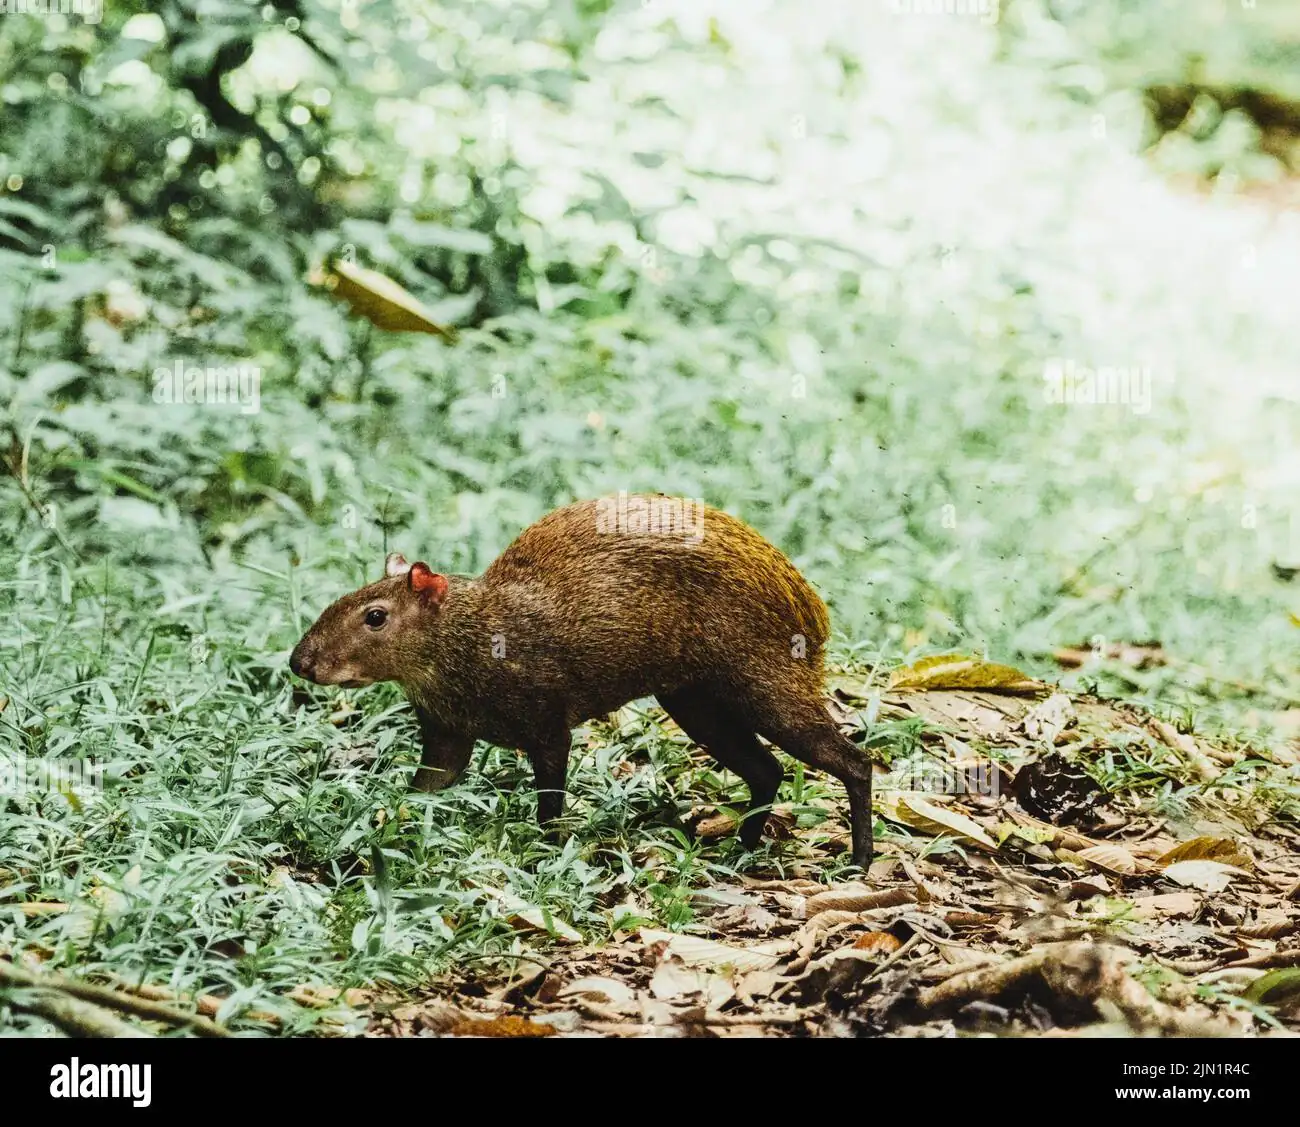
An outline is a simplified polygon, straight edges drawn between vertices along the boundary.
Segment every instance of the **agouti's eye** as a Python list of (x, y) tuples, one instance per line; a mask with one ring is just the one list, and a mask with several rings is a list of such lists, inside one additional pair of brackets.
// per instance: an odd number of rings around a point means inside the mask
[(364, 620), (366, 626), (372, 629), (379, 629), (385, 624), (388, 614), (386, 610), (379, 608), (372, 608), (366, 614)]

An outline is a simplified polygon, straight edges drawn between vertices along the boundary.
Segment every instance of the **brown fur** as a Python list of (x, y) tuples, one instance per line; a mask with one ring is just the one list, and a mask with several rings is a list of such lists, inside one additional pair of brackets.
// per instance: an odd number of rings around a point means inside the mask
[[(703, 521), (693, 532), (608, 530), (599, 501), (584, 501), (555, 511), (525, 530), (479, 578), (450, 577), (431, 592), (416, 590), (422, 564), (351, 593), (327, 608), (294, 650), (292, 669), (320, 683), (360, 685), (389, 679), (400, 683), (416, 710), (425, 751), (414, 785), (427, 790), (454, 780), (464, 767), (476, 738), (527, 752), (539, 785), (539, 816), (544, 822), (560, 812), (572, 727), (653, 694), (688, 735), (749, 783), (752, 808), (771, 804), (782, 776), (777, 760), (754, 737), (761, 735), (796, 757), (843, 780), (850, 794), (855, 861), (870, 861), (870, 765), (864, 753), (838, 731), (822, 701), (822, 661), (830, 624), (825, 605), (785, 556), (746, 524), (718, 510), (695, 507)], [(748, 818), (741, 835), (750, 847), (758, 842), (764, 818)], [(367, 627), (364, 616), (378, 607), (389, 615), (382, 629)], [(664, 498), (628, 498), (629, 505), (664, 503)]]

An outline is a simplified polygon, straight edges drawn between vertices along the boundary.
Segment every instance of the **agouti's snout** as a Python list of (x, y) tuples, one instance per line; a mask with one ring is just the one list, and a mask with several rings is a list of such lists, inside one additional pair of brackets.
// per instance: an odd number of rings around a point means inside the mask
[(782, 778), (782, 767), (760, 737), (806, 763), (840, 778), (849, 794), (854, 861), (865, 866), (871, 857), (871, 766), (866, 754), (838, 730), (822, 700), (822, 662), (830, 622), (823, 602), (784, 555), (745, 523), (700, 503), (654, 495), (622, 495), (562, 507), (530, 527), (478, 578), (448, 577), (390, 555), (384, 578), (330, 605), (292, 653), (292, 672), (322, 684), (362, 685), (385, 680), (399, 681), (415, 710), (424, 749), (413, 784), (424, 791), (446, 785), (463, 771), (477, 738), (525, 751), (535, 771), (541, 822), (561, 813), (572, 727), (637, 699), (653, 695), (687, 735), (747, 782), (752, 800), (740, 833), (747, 846), (756, 846)]
[(310, 681), (314, 679), (313, 673), (315, 660), (313, 651), (314, 647), (310, 642), (310, 638), (304, 638), (295, 647), (291, 654), (289, 663), (291, 671), (296, 675)]

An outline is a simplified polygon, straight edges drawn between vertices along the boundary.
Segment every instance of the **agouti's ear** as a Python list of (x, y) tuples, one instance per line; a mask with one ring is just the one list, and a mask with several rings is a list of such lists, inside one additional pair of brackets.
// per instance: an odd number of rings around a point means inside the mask
[(410, 589), (421, 596), (426, 601), (438, 605), (444, 600), (448, 587), (448, 581), (445, 575), (434, 573), (424, 562), (418, 562), (409, 566), (407, 574)]
[(388, 555), (385, 562), (385, 577), (394, 577), (407, 574), (410, 570), (411, 566), (401, 553), (394, 552)]

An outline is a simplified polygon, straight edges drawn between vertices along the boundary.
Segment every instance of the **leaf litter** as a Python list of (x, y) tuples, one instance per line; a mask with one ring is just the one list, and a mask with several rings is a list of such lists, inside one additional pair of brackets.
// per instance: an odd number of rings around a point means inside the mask
[(863, 880), (828, 885), (814, 879), (846, 835), (795, 829), (775, 847), (782, 861), (695, 891), (690, 924), (680, 932), (633, 926), (601, 944), (512, 905), (522, 936), (538, 944), (526, 959), (479, 964), (430, 984), (420, 995), (371, 999), (369, 1035), (705, 1037), (890, 1035), (923, 1037), (982, 1034), (1237, 1036), (1300, 1029), (1300, 836), (1295, 827), (1295, 748), (1224, 747), (1122, 704), (1057, 693), (1008, 667), (982, 667), (972, 659), (931, 659), (896, 675), (883, 692), (841, 676), (834, 687), (844, 729), (861, 739), (852, 704), (871, 697), (876, 720), (921, 719), (924, 750), (946, 762), (982, 758), (992, 768), (978, 777), (1012, 782), (988, 792), (946, 794), (877, 788), (876, 808), (888, 829), (877, 837), (877, 859)]

